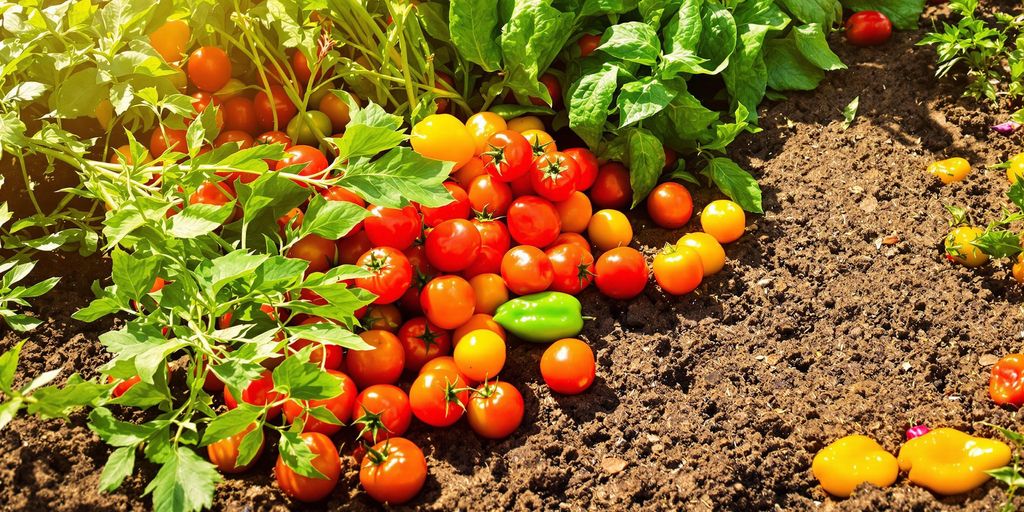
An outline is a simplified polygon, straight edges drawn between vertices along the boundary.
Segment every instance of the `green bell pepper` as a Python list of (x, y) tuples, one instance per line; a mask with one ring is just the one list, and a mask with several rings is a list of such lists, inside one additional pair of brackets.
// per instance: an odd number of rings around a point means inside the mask
[(578, 335), (583, 328), (583, 318), (581, 314), (581, 303), (574, 296), (559, 292), (542, 292), (513, 299), (498, 307), (493, 319), (505, 329), (520, 339), (535, 343), (546, 343)]

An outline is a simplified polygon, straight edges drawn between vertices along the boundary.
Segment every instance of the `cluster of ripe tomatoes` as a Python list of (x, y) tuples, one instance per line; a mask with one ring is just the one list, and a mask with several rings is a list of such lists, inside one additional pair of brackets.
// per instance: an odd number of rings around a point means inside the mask
[[(233, 410), (240, 401), (269, 409), (267, 419), (304, 420), (303, 441), (315, 456), (312, 464), (325, 479), (299, 475), (279, 457), (274, 473), (283, 492), (301, 501), (320, 501), (333, 491), (341, 472), (341, 458), (331, 437), (350, 424), (358, 430), (361, 485), (375, 500), (400, 504), (417, 495), (425, 480), (427, 465), (421, 448), (403, 437), (413, 418), (433, 427), (449, 427), (465, 416), (471, 429), (483, 438), (500, 439), (513, 434), (525, 414), (522, 395), (513, 384), (499, 379), (506, 357), (506, 332), (491, 316), (512, 296), (552, 290), (576, 295), (592, 285), (614, 299), (629, 299), (641, 293), (650, 281), (647, 257), (631, 246), (634, 232), (624, 211), (632, 204), (629, 170), (617, 162), (602, 163), (586, 148), (559, 149), (539, 118), (526, 116), (508, 121), (491, 112), (479, 112), (463, 122), (448, 114), (433, 114), (412, 127), (411, 146), (424, 157), (454, 162), (451, 179), (444, 184), (453, 201), (441, 207), (367, 205), (361, 198), (340, 186), (315, 191), (329, 200), (351, 202), (367, 209), (369, 216), (339, 241), (308, 234), (289, 248), (288, 256), (309, 261), (309, 272), (321, 272), (341, 264), (357, 264), (372, 275), (355, 279), (353, 284), (377, 295), (374, 303), (362, 312), (362, 338), (373, 350), (346, 352), (339, 346), (298, 339), (289, 346), (295, 352), (314, 343), (311, 359), (342, 382), (335, 398), (309, 401), (292, 400), (276, 391), (270, 370), (235, 396), (213, 376), (203, 388), (223, 394), (224, 405)], [(330, 93), (310, 103), (317, 109), (301, 113), (278, 84), (249, 96), (231, 75), (231, 61), (222, 49), (203, 46), (188, 57), (187, 72), (197, 113), (213, 107), (222, 132), (213, 145), (273, 143), (286, 145), (284, 160), (271, 163), (271, 170), (301, 165), (300, 176), (321, 176), (327, 171), (329, 154), (313, 145), (326, 134), (342, 132), (348, 122), (348, 106)], [(689, 233), (653, 258), (655, 282), (667, 293), (679, 295), (693, 291), (705, 276), (721, 271), (726, 258), (722, 245), (740, 238), (745, 222), (743, 211), (732, 201), (720, 200), (708, 204), (701, 216), (703, 232)], [(549, 346), (540, 363), (541, 374), (551, 390), (568, 395), (582, 392), (594, 382), (594, 351), (580, 339), (561, 339)], [(647, 210), (654, 222), (667, 229), (680, 229), (689, 222), (694, 205), (685, 186), (669, 181), (658, 185), (647, 199)], [(224, 204), (232, 201), (234, 181), (255, 179), (249, 174), (225, 174), (220, 181), (204, 183), (189, 199), (189, 203)], [(245, 431), (208, 446), (209, 459), (223, 472), (234, 473), (249, 469), (236, 463)], [(153, 131), (148, 148), (151, 154), (185, 150), (185, 131), (162, 126)], [(181, 56), (185, 46), (154, 40), (154, 47), (169, 60)], [(314, 80), (301, 53), (290, 62), (297, 80)], [(302, 223), (303, 210), (295, 209), (277, 221), (283, 227)], [(312, 410), (328, 410), (340, 424), (315, 418)], [(171, 22), (162, 29), (181, 36), (182, 22)], [(397, 387), (404, 372), (416, 376), (409, 387)], [(121, 395), (133, 383), (125, 381), (113, 391)], [(120, 149), (114, 159), (130, 158), (128, 150)], [(324, 322), (318, 317), (305, 317), (300, 323)], [(264, 309), (272, 317), (280, 312)]]

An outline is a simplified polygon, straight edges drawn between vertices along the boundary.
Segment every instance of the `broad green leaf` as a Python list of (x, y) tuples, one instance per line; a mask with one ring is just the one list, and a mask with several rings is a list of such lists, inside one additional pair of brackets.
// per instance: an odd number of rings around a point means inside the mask
[(130, 476), (134, 469), (135, 465), (135, 446), (123, 446), (114, 450), (110, 455), (104, 467), (100, 477), (99, 487), (102, 492), (110, 492), (119, 488), (126, 477)]
[(843, 69), (847, 68), (829, 47), (826, 37), (821, 25), (814, 23), (794, 28), (793, 33), (798, 48), (805, 58), (823, 70), (830, 71)]
[(501, 32), (500, 42), (504, 65), (505, 83), (519, 98), (536, 97), (549, 104), (551, 99), (546, 87), (539, 82), (539, 75), (548, 68), (572, 34), (572, 27), (575, 17), (573, 13), (564, 13), (551, 6), (549, 0), (516, 0), (508, 16), (502, 16), (507, 22)]
[(925, 0), (841, 0), (845, 8), (855, 12), (870, 10), (880, 11), (888, 17), (896, 29), (903, 30), (913, 30), (918, 28), (918, 20), (925, 6)]
[(638, 81), (628, 83), (622, 86), (617, 100), (620, 113), (620, 127), (624, 127), (650, 117), (661, 111), (670, 103), (677, 93), (677, 91), (669, 89), (662, 81), (655, 78), (646, 77)]
[(633, 194), (632, 208), (644, 201), (647, 196), (657, 183), (665, 164), (665, 155), (661, 141), (650, 132), (639, 127), (630, 131), (628, 138), (630, 169), (630, 182)]
[(62, 118), (71, 119), (84, 116), (93, 115), (98, 104), (108, 97), (108, 87), (99, 76), (98, 71), (95, 67), (87, 67), (73, 74), (58, 84), (49, 99), (50, 107)]
[(197, 455), (191, 448), (184, 446), (174, 448), (172, 456), (162, 465), (156, 476), (146, 487), (145, 494), (152, 494), (154, 510), (160, 512), (195, 512), (211, 507), (215, 487), (223, 478), (214, 465)]
[(250, 463), (259, 452), (264, 443), (264, 438), (263, 427), (255, 428), (243, 437), (242, 442), (240, 443), (238, 456), (236, 460), (236, 465), (240, 466), (244, 466)]
[(442, 183), (449, 175), (454, 163), (428, 159), (408, 148), (401, 147), (390, 150), (377, 160), (358, 159), (351, 161), (344, 174), (337, 184), (357, 194), (369, 203), (389, 207), (402, 207), (412, 202), (431, 207), (441, 206), (451, 201), (451, 197)]
[(368, 209), (346, 201), (329, 201), (320, 194), (316, 194), (311, 198), (301, 225), (298, 236), (304, 236), (308, 234), (315, 234), (330, 240), (336, 240), (346, 235), (364, 219), (369, 215)]
[(719, 157), (709, 161), (707, 167), (701, 172), (715, 183), (721, 191), (747, 211), (755, 213), (763, 213), (761, 201), (762, 197), (761, 191), (756, 181), (750, 173), (744, 170), (729, 158)]
[(151, 424), (144, 424), (140, 425), (116, 419), (110, 409), (99, 407), (92, 410), (89, 416), (88, 427), (106, 443), (118, 447), (134, 447), (140, 445), (154, 433), (156, 427)]
[(156, 279), (158, 262), (157, 258), (153, 257), (146, 258), (125, 252), (120, 249), (116, 249), (111, 253), (112, 261), (112, 279), (117, 288), (119, 293), (125, 293), (131, 299), (138, 300), (152, 288)]
[(596, 148), (600, 142), (609, 113), (609, 108), (617, 87), (618, 68), (613, 65), (605, 65), (599, 72), (584, 75), (573, 89), (570, 96), (569, 107), (569, 126), (578, 135), (592, 148)]
[(341, 385), (341, 380), (333, 375), (327, 373), (317, 365), (303, 361), (308, 358), (308, 352), (313, 349), (310, 346), (309, 350), (303, 349), (307, 357), (298, 357), (302, 354), (285, 358), (283, 362), (273, 370), (273, 381), (276, 388), (284, 391), (290, 398), (300, 400), (311, 400), (331, 398), (337, 395)]
[(663, 50), (666, 55), (673, 54), (696, 53), (699, 47), (702, 31), (701, 8), (705, 0), (682, 0), (677, 11), (668, 13), (671, 16), (663, 31)]
[(764, 26), (767, 30), (781, 31), (789, 25), (791, 18), (783, 11), (775, 0), (747, 0), (740, 3), (732, 13), (736, 22), (742, 33), (745, 26), (748, 30), (757, 25)]
[(316, 469), (312, 464), (312, 460), (316, 457), (296, 432), (286, 431), (281, 433), (279, 448), (279, 453), (281, 458), (287, 466), (297, 473), (305, 477), (322, 479), (326, 477)]
[(651, 26), (642, 22), (627, 22), (616, 25), (612, 25), (604, 32), (598, 49), (616, 58), (649, 66), (654, 65), (659, 54), (659, 42), (657, 34)]
[(372, 157), (383, 151), (389, 150), (399, 145), (408, 138), (399, 128), (401, 124), (401, 118), (385, 112), (382, 107), (371, 102), (365, 107), (355, 111), (341, 138), (328, 138), (338, 149), (338, 156), (336, 160), (338, 164), (346, 160), (358, 157)]
[(206, 446), (239, 433), (243, 431), (251, 425), (253, 425), (263, 412), (263, 408), (250, 405), (246, 403), (240, 403), (238, 407), (217, 416), (208, 426), (203, 436), (201, 446)]
[(682, 0), (639, 0), (637, 4), (641, 16), (644, 21), (656, 29), (660, 27), (663, 20), (666, 15), (671, 15), (677, 12)]
[[(768, 79), (768, 73), (763, 54), (763, 43), (767, 33), (767, 27), (760, 25), (749, 25), (747, 30), (740, 35), (740, 46), (731, 58), (729, 66), (723, 71), (722, 76), (727, 90), (730, 94), (731, 108), (735, 109), (738, 104), (755, 106), (760, 104), (766, 91)], [(751, 117), (756, 119), (756, 111), (750, 111)]]
[(452, 42), (462, 57), (469, 61), (477, 64), (487, 72), (493, 72), (499, 69), (501, 62), (501, 47), (499, 43), (498, 9), (495, 0), (452, 0), (449, 12), (449, 28)]
[(21, 340), (10, 349), (0, 355), (0, 390), (9, 395), (11, 394), (14, 376), (18, 366), (20, 351), (26, 340)]
[(825, 26), (831, 26), (841, 13), (841, 9), (838, 0), (780, 0), (780, 3), (795, 17), (805, 23), (815, 23)]
[(788, 36), (787, 38), (767, 40), (764, 45), (764, 57), (768, 72), (768, 86), (776, 90), (814, 90), (824, 77), (824, 72), (817, 66), (811, 62), (800, 52), (794, 39)]
[(214, 259), (211, 263), (210, 277), (212, 288), (216, 291), (229, 282), (248, 275), (261, 265), (270, 256), (263, 254), (250, 254), (244, 250), (237, 250)]
[(45, 418), (65, 418), (73, 410), (91, 404), (98, 399), (108, 395), (110, 386), (86, 381), (76, 374), (71, 376), (63, 387), (47, 386), (39, 389), (32, 395), (37, 401), (27, 406), (27, 412)]
[(322, 322), (302, 325), (288, 326), (286, 329), (289, 335), (294, 338), (304, 339), (316, 342), (341, 346), (353, 350), (370, 350), (374, 348), (365, 342), (362, 338), (351, 331), (340, 326), (327, 322)]
[(622, 14), (629, 12), (637, 8), (638, 0), (584, 0), (579, 16), (607, 15)]
[(705, 3), (701, 11), (701, 21), (702, 27), (697, 52), (699, 56), (707, 60), (702, 67), (705, 73), (712, 74), (719, 74), (728, 66), (730, 57), (734, 53), (737, 43), (737, 27), (731, 13), (725, 6), (713, 3)]
[(222, 226), (224, 222), (228, 220), (235, 210), (235, 203), (233, 201), (225, 205), (197, 204), (190, 204), (172, 218), (170, 233), (174, 237), (186, 239), (194, 238), (205, 235)]
[(5, 402), (0, 402), (0, 431), (14, 419), (24, 403), (24, 400), (20, 397), (15, 397)]
[(489, 111), (502, 117), (503, 119), (508, 120), (525, 115), (554, 115), (555, 111), (549, 107), (545, 106), (532, 105), (504, 104), (491, 106)]
[(1008, 198), (1022, 211), (1024, 211), (1024, 180), (1019, 179), (1011, 185), (1008, 190), (1007, 193)]

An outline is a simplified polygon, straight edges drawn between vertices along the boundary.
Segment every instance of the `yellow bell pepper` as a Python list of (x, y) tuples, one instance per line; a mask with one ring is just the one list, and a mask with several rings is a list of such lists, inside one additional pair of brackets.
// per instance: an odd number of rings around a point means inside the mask
[(859, 484), (866, 482), (882, 487), (886, 487), (894, 483), (898, 475), (898, 466), (896, 458), (871, 438), (861, 435), (850, 435), (837, 440), (824, 448), (815, 455), (812, 464), (812, 473), (828, 493), (838, 497), (848, 497)]
[(963, 180), (971, 170), (970, 165), (964, 158), (950, 158), (948, 159), (935, 162), (929, 165), (927, 172), (936, 177), (945, 184), (949, 184), (955, 182)]
[(990, 478), (985, 471), (1005, 466), (1011, 458), (1011, 448), (1004, 443), (991, 439), (975, 437), (952, 428), (938, 428), (922, 436), (910, 440), (905, 443), (898, 454), (898, 461), (901, 469), (909, 472), (909, 480), (938, 494), (949, 495), (964, 493), (980, 486)]

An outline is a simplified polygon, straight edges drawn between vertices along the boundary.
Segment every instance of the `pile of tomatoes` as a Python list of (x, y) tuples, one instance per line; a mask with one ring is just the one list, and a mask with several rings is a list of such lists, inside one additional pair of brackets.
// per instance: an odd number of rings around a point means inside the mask
[[(355, 455), (361, 463), (360, 482), (369, 495), (382, 502), (401, 503), (413, 498), (425, 482), (427, 466), (422, 450), (403, 436), (414, 419), (437, 428), (451, 427), (465, 416), (469, 427), (482, 438), (499, 439), (512, 435), (524, 418), (524, 401), (516, 386), (499, 378), (506, 361), (506, 332), (491, 316), (509, 297), (551, 290), (576, 295), (592, 285), (613, 299), (631, 299), (646, 289), (651, 269), (644, 254), (630, 246), (634, 234), (625, 211), (632, 203), (629, 170), (617, 162), (602, 163), (586, 148), (559, 149), (539, 118), (527, 116), (507, 121), (494, 113), (481, 112), (464, 121), (447, 114), (433, 114), (412, 127), (411, 147), (425, 157), (454, 163), (450, 180), (443, 184), (453, 199), (445, 206), (392, 208), (369, 204), (340, 186), (315, 191), (329, 200), (350, 202), (366, 208), (370, 216), (339, 241), (309, 234), (290, 247), (288, 256), (309, 262), (308, 272), (321, 272), (345, 263), (369, 269), (370, 274), (351, 283), (376, 295), (374, 303), (359, 313), (364, 330), (359, 335), (373, 350), (345, 352), (340, 346), (299, 339), (288, 346), (294, 352), (315, 344), (310, 360), (341, 381), (336, 397), (302, 403), (276, 392), (270, 370), (235, 396), (213, 376), (203, 388), (222, 393), (225, 406), (233, 410), (240, 401), (269, 409), (268, 419), (303, 420), (302, 440), (315, 456), (312, 464), (325, 479), (299, 475), (279, 457), (274, 473), (281, 489), (296, 500), (317, 501), (331, 494), (341, 473), (341, 458), (332, 437), (344, 427), (312, 417), (308, 411), (324, 407), (342, 424), (354, 426), (360, 443)], [(187, 57), (187, 72), (197, 113), (214, 107), (221, 132), (213, 146), (231, 143), (243, 148), (262, 143), (284, 144), (286, 157), (270, 166), (276, 170), (301, 165), (300, 176), (322, 176), (329, 167), (330, 152), (315, 146), (325, 135), (342, 132), (349, 120), (348, 106), (331, 93), (309, 103), (317, 109), (301, 113), (278, 83), (249, 95), (246, 86), (231, 76), (231, 61), (222, 49), (203, 46)], [(688, 234), (653, 257), (653, 278), (666, 293), (677, 295), (693, 292), (705, 276), (721, 271), (725, 261), (723, 246), (744, 234), (745, 213), (731, 200), (708, 203), (700, 218), (703, 231)], [(595, 379), (595, 361), (592, 349), (580, 339), (560, 339), (548, 347), (540, 363), (541, 375), (552, 390), (565, 394), (583, 393)], [(646, 201), (649, 215), (661, 228), (680, 229), (690, 221), (693, 205), (689, 191), (677, 182), (659, 184)], [(255, 179), (254, 175), (229, 173), (203, 185), (189, 197), (189, 203), (226, 204), (234, 198), (234, 182)], [(171, 21), (154, 36), (153, 45), (169, 62), (180, 60), (188, 40), (187, 24)], [(246, 431), (208, 446), (209, 459), (227, 474), (245, 470), (235, 463)], [(149, 153), (185, 152), (185, 131), (160, 125), (149, 137)], [(299, 52), (290, 63), (298, 81), (316, 80)], [(297, 208), (278, 220), (281, 227), (302, 222), (303, 211)], [(326, 320), (298, 315), (293, 321), (308, 324)], [(413, 377), (410, 385), (398, 387), (404, 373)], [(124, 147), (113, 158), (131, 158)], [(270, 317), (282, 313), (268, 307), (263, 310)], [(311, 292), (304, 300), (323, 300)]]

